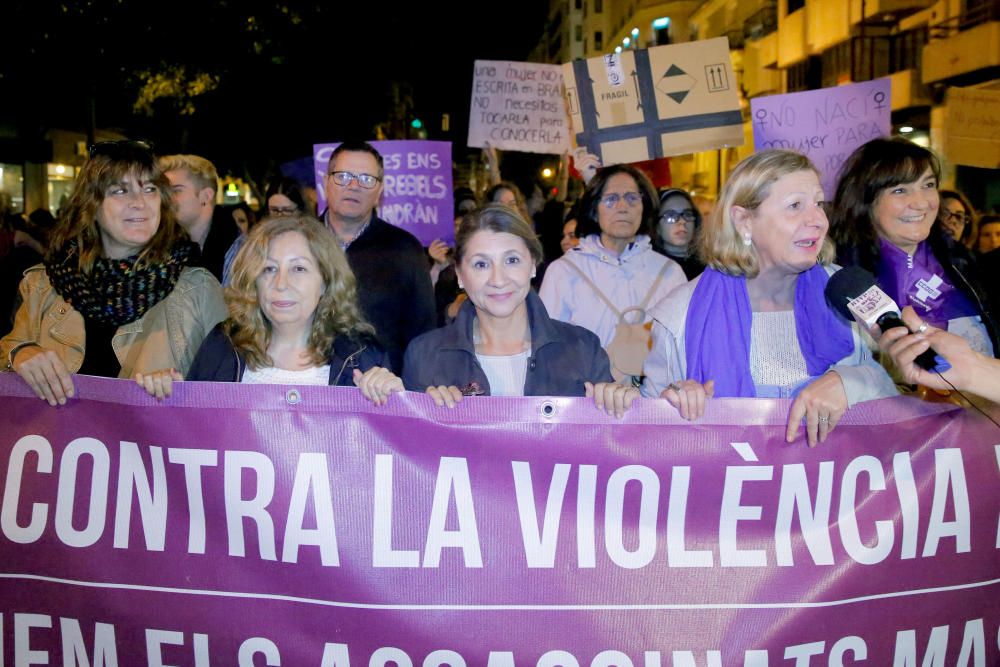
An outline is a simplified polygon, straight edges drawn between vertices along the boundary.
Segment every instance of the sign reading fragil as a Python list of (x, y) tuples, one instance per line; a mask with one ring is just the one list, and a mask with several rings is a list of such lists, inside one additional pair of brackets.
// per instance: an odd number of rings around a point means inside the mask
[(474, 67), (474, 76), (470, 110), (468, 146), (482, 148), (488, 143), (497, 149), (537, 153), (560, 154), (570, 149), (570, 142), (566, 109), (563, 97), (563, 79), (561, 66), (534, 63), (501, 61), (477, 61)]
[[(454, 242), (454, 210), (452, 174), (451, 142), (420, 140), (401, 140), (397, 141), (373, 141), (369, 143), (383, 156), (385, 173), (382, 185), (383, 190), (377, 214), (383, 219), (410, 232), (426, 246), (436, 239)], [(313, 153), (319, 212), (325, 211), (327, 207), (324, 185), (331, 154), (340, 143), (314, 144)]]
[(131, 382), (78, 376), (76, 398), (57, 410), (38, 400), (18, 377), (0, 373), (0, 401), (18, 420), (0, 420), (0, 664), (183, 665), (431, 665), (660, 667), (664, 665), (997, 665), (1000, 618), (997, 539), (1000, 490), (995, 427), (980, 416), (907, 398), (882, 400), (848, 412), (824, 446), (812, 450), (783, 442), (789, 400), (714, 400), (698, 425), (687, 424), (663, 401), (640, 401), (622, 421), (605, 416), (583, 399), (468, 398), (453, 410), (438, 409), (424, 394), (397, 394), (378, 409), (350, 388), (286, 387), (217, 383), (180, 383), (171, 398), (159, 404)]
[(631, 163), (719, 148), (737, 146), (744, 143), (739, 97), (726, 36), (710, 39), (622, 52), (563, 64), (568, 112), (577, 145), (600, 157), (604, 164)]
[(827, 198), (832, 199), (835, 194), (838, 174), (844, 161), (858, 147), (872, 139), (889, 135), (891, 131), (891, 79), (886, 78), (817, 90), (753, 98), (750, 103), (755, 149), (760, 150), (777, 148), (795, 150), (808, 156), (820, 172), (822, 184)]

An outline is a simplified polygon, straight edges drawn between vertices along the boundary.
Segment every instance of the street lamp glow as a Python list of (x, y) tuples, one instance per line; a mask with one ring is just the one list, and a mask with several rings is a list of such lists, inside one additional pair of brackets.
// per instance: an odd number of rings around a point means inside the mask
[(626, 36), (623, 40), (622, 45), (626, 48), (629, 46), (631, 41), (629, 37)]
[(620, 46), (616, 46), (615, 49), (615, 53), (621, 53), (622, 51), (622, 47)]
[(64, 165), (58, 164), (55, 169), (56, 173), (61, 175), (65, 173), (66, 170)]
[(631, 31), (632, 38), (633, 37), (638, 37), (639, 33), (639, 29), (634, 27)]
[(670, 17), (662, 17), (655, 19), (652, 23), (652, 27), (655, 29), (660, 29), (668, 27), (670, 23)]
[(915, 129), (911, 126), (904, 126), (900, 127), (900, 133), (906, 134), (907, 133), (912, 133)]
[(552, 177), (553, 175), (553, 170), (547, 167), (542, 170), (542, 174), (543, 178), (548, 179)]

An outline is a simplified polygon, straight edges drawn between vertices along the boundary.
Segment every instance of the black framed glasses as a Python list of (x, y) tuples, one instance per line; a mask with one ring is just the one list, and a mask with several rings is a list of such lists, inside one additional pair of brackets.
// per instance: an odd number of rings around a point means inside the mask
[(946, 211), (943, 216), (944, 220), (965, 226), (970, 221), (970, 217), (966, 213), (954, 211)]
[(91, 159), (98, 155), (113, 158), (117, 158), (128, 153), (143, 152), (152, 155), (154, 151), (154, 147), (152, 142), (144, 140), (114, 140), (98, 142), (88, 145), (88, 155)]
[(334, 171), (329, 174), (337, 185), (345, 187), (349, 185), (352, 180), (356, 180), (359, 186), (365, 189), (373, 189), (381, 179), (380, 177), (364, 173), (358, 173), (347, 171)]
[(697, 215), (693, 209), (687, 208), (688, 209), (678, 210), (667, 209), (661, 212), (659, 220), (665, 224), (671, 225), (677, 223), (681, 218), (687, 222), (692, 223), (696, 221)]
[(620, 201), (624, 200), (629, 207), (634, 207), (642, 203), (642, 195), (637, 192), (627, 192), (623, 194), (613, 193), (603, 196), (600, 201), (605, 207), (610, 209), (615, 207)]

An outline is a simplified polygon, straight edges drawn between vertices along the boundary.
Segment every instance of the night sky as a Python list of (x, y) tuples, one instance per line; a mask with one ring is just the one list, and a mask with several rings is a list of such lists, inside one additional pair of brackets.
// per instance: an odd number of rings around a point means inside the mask
[[(337, 1), (329, 3), (191, 0), (162, 3), (134, 0), (16, 2), (5, 3), (0, 68), (0, 125), (14, 126), (22, 137), (39, 138), (49, 126), (86, 131), (92, 97), (98, 126), (152, 139), (161, 153), (185, 150), (204, 154), (225, 170), (253, 169), (311, 154), (313, 142), (370, 137), (372, 125), (388, 116), (390, 80), (411, 84), (415, 108), (435, 139), (442, 113), (450, 113), (456, 156), (464, 151), (474, 59), (524, 60), (543, 32), (548, 3), (541, 0), (515, 0), (491, 6), (496, 18), (484, 22), (450, 3)], [(188, 80), (200, 72), (218, 77), (218, 88), (192, 99), (194, 115), (179, 113), (183, 104), (171, 97), (152, 104), (153, 116), (135, 113), (133, 107), (145, 78), (141, 73), (168, 71), (182, 66)]]

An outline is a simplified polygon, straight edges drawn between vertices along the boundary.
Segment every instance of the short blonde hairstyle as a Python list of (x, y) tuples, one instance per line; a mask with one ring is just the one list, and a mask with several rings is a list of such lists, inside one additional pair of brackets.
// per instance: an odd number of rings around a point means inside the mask
[(304, 236), (316, 260), (325, 288), (317, 305), (308, 342), (311, 361), (318, 366), (327, 363), (335, 338), (342, 334), (354, 337), (375, 336), (374, 328), (364, 320), (357, 302), (356, 281), (345, 255), (333, 234), (315, 218), (304, 215), (271, 218), (253, 227), (233, 262), (231, 283), (225, 294), (229, 315), (224, 327), (232, 343), (244, 356), (249, 367), (256, 370), (274, 365), (267, 352), (271, 337), (271, 325), (260, 309), (256, 280), (264, 268), (270, 242), (281, 234), (295, 232)]
[(217, 171), (213, 163), (202, 157), (195, 155), (176, 154), (159, 157), (161, 170), (165, 173), (170, 171), (183, 170), (187, 172), (199, 190), (210, 188), (216, 195), (219, 190), (219, 179)]
[[(736, 166), (723, 187), (713, 214), (704, 222), (699, 243), (699, 256), (706, 265), (729, 275), (753, 278), (760, 272), (757, 254), (753, 246), (745, 244), (732, 219), (732, 209), (735, 205), (754, 212), (769, 195), (771, 186), (784, 176), (801, 171), (811, 171), (819, 175), (817, 169), (806, 156), (794, 151), (777, 149), (758, 152), (743, 160)], [(818, 257), (819, 263), (825, 265), (833, 261), (836, 250), (828, 235), (824, 241)]]

